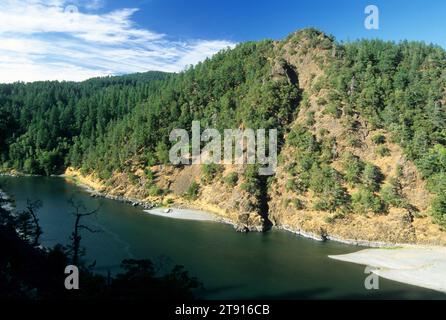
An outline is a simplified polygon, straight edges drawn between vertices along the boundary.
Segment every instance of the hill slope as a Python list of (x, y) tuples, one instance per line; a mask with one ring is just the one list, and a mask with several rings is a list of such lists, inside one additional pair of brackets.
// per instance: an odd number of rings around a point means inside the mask
[[(49, 134), (52, 138), (61, 136), (64, 148), (56, 165), (44, 165), (51, 160), (22, 153), (16, 150), (36, 150), (37, 154), (50, 153), (54, 150), (47, 142), (48, 136), (38, 134), (37, 144), (28, 143), (34, 135), (31, 129), (5, 130), (7, 139), (0, 139), (4, 146), (2, 160), (5, 168), (14, 168), (20, 171), (53, 173), (52, 168), (75, 167), (69, 173), (87, 176), (86, 182), (95, 181), (94, 187), (108, 194), (150, 201), (181, 204), (210, 210), (234, 222), (243, 230), (264, 230), (274, 225), (322, 238), (411, 243), (446, 244), (446, 232), (441, 231), (446, 224), (446, 147), (445, 131), (446, 109), (446, 52), (440, 48), (419, 43), (390, 43), (379, 41), (362, 41), (344, 45), (313, 29), (307, 29), (292, 34), (285, 40), (241, 44), (234, 49), (221, 52), (212, 58), (180, 74), (142, 81), (144, 87), (136, 97), (132, 91), (138, 84), (123, 88), (114, 86), (109, 92), (110, 96), (125, 94), (126, 99), (112, 100), (108, 116), (91, 113), (91, 122), (80, 124), (69, 135)], [(214, 165), (168, 166), (169, 134), (173, 128), (189, 129), (193, 120), (201, 120), (201, 128), (279, 128), (279, 165), (276, 175), (268, 178), (258, 175), (256, 166)], [(20, 118), (35, 120), (36, 115), (7, 114), (12, 124)], [(14, 94), (3, 87), (2, 101), (14, 101)], [(76, 113), (86, 109), (80, 101), (70, 110)], [(54, 111), (49, 114), (50, 119), (64, 119)], [(9, 112), (2, 103), (0, 112)], [(49, 130), (58, 120), (51, 120)], [(89, 110), (94, 110), (94, 99)], [(61, 105), (71, 104), (61, 100)]]

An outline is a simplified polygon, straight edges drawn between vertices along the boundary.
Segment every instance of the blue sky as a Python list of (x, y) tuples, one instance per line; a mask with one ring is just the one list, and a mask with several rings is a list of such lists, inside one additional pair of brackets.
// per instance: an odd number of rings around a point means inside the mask
[[(341, 40), (352, 40), (365, 37), (377, 37), (390, 40), (411, 39), (437, 43), (446, 47), (446, 2), (441, 0), (371, 0), (367, 1), (359, 0), (276, 0), (272, 1), (250, 0), (227, 0), (223, 1), (207, 0), (165, 0), (161, 1), (153, 0), (134, 1), (135, 6), (139, 6), (142, 10), (135, 15), (137, 22), (145, 25), (150, 29), (182, 37), (207, 38), (222, 38), (237, 42), (249, 40), (258, 40), (266, 38), (281, 39), (293, 31), (299, 29), (312, 26), (334, 35)], [(377, 5), (380, 10), (380, 31), (369, 31), (364, 28), (364, 8), (370, 4)]]
[[(106, 0), (0, 0), (0, 82), (48, 80), (82, 80), (92, 77), (154, 70), (179, 71), (212, 55), (221, 49), (234, 46), (238, 42), (268, 38), (281, 39), (296, 30), (307, 27), (315, 27), (334, 35), (338, 40), (349, 41), (361, 38), (379, 38), (387, 40), (421, 40), (446, 47), (446, 2), (438, 0), (369, 0), (340, 0), (336, 1), (318, 0), (305, 1), (293, 0), (258, 1), (250, 0), (132, 0), (126, 1)], [(378, 6), (380, 13), (380, 30), (368, 30), (364, 27), (365, 7), (370, 4)]]

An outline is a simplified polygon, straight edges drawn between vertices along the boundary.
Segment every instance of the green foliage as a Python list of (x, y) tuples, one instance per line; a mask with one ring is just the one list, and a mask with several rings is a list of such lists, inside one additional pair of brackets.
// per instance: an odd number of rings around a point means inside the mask
[(354, 212), (365, 214), (369, 212), (372, 212), (376, 214), (382, 213), (386, 213), (386, 207), (380, 198), (371, 191), (367, 189), (361, 189), (356, 193), (352, 195), (352, 205)]
[(99, 148), (96, 144), (106, 132), (133, 110), (134, 106), (143, 101), (160, 86), (161, 81), (168, 79), (172, 75), (158, 72), (151, 72), (127, 76), (92, 79), (81, 83), (63, 82), (37, 82), (28, 84), (18, 83), (0, 85), (0, 161), (11, 168), (28, 173), (48, 175), (62, 173), (68, 164), (89, 171), (94, 168), (97, 174), (104, 170), (110, 172), (117, 168), (115, 156), (107, 158), (113, 151), (128, 149), (129, 145), (116, 141), (109, 149)]
[(364, 167), (364, 169), (361, 176), (361, 182), (363, 187), (371, 192), (378, 192), (380, 189), (381, 184), (384, 178), (379, 168), (371, 164), (367, 163)]
[(320, 148), (319, 144), (316, 138), (308, 129), (304, 127), (299, 126), (292, 129), (289, 134), (287, 138), (287, 142), (292, 146), (298, 149), (302, 153), (308, 153), (318, 152)]
[(335, 138), (333, 137), (324, 137), (326, 138), (322, 138), (320, 159), (322, 162), (326, 162), (326, 163), (334, 161), (338, 157), (337, 148), (337, 142)]
[(150, 168), (146, 168), (144, 171), (145, 177), (148, 184), (150, 184), (154, 181), (155, 177), (154, 174)]
[(443, 194), (438, 194), (434, 199), (431, 204), (430, 211), (430, 213), (433, 218), (434, 222), (444, 227), (446, 227), (446, 196)]
[(203, 164), (201, 167), (201, 171), (202, 175), (201, 179), (203, 183), (208, 184), (212, 182), (219, 175), (220, 175), (223, 170), (224, 169), (222, 165), (221, 165), (213, 163), (209, 164)]
[(336, 118), (340, 118), (342, 114), (342, 111), (339, 106), (335, 103), (329, 102), (324, 110), (324, 113), (327, 114), (331, 115)]
[(396, 207), (403, 208), (407, 206), (407, 202), (401, 194), (400, 187), (401, 186), (396, 185), (396, 183), (392, 181), (391, 183), (384, 186), (381, 191), (381, 197), (386, 204)]
[(362, 145), (362, 143), (358, 136), (354, 135), (350, 135), (347, 140), (347, 144), (351, 147), (356, 148), (360, 148)]
[(247, 165), (246, 169), (244, 173), (244, 180), (240, 187), (241, 187), (241, 189), (251, 194), (256, 196), (260, 196), (260, 177), (258, 173), (258, 166), (256, 165)]
[[(446, 171), (446, 111), (444, 103), (444, 89), (446, 85), (444, 74), (446, 67), (446, 52), (440, 47), (417, 42), (403, 42), (398, 44), (376, 40), (366, 40), (337, 46), (337, 50), (342, 58), (333, 60), (327, 73), (327, 82), (330, 88), (339, 95), (343, 104), (351, 106), (351, 110), (367, 120), (369, 129), (381, 128), (391, 133), (390, 140), (403, 147), (409, 159), (414, 160), (429, 185), (430, 190), (444, 190), (441, 177)], [(384, 194), (390, 203), (397, 204), (399, 201), (391, 187), (385, 187)], [(389, 155), (387, 147), (380, 146), (377, 151), (382, 156)], [(373, 138), (375, 144), (380, 145), (385, 144), (385, 139), (378, 136)], [(438, 201), (435, 206), (442, 207)], [(376, 183), (371, 189), (377, 189)]]
[(372, 137), (372, 142), (377, 145), (381, 145), (385, 143), (386, 143), (386, 139), (384, 135), (381, 134), (377, 134)]
[(315, 210), (334, 211), (339, 208), (345, 208), (349, 205), (350, 197), (346, 189), (342, 185), (342, 177), (337, 171), (329, 166), (325, 165), (321, 167), (313, 166), (311, 172), (310, 187), (320, 199), (314, 205)]
[[(62, 173), (68, 165), (80, 168), (83, 173), (96, 173), (105, 180), (114, 172), (124, 172), (130, 159), (147, 165), (168, 164), (169, 134), (173, 128), (189, 128), (193, 119), (200, 119), (202, 126), (214, 126), (218, 129), (243, 127), (258, 128), (279, 128), (279, 146), (283, 144), (283, 137), (299, 107), (308, 108), (310, 104), (309, 92), (302, 94), (297, 85), (286, 80), (276, 81), (271, 79), (272, 62), (276, 59), (273, 41), (244, 43), (231, 50), (225, 50), (179, 74), (152, 72), (128, 76), (93, 79), (81, 83), (57, 82), (0, 84), (0, 164), (2, 168), (47, 175)], [(415, 42), (402, 42), (398, 44), (376, 40), (367, 40), (337, 45), (333, 39), (312, 28), (290, 35), (288, 40), (300, 48), (296, 54), (306, 55), (314, 48), (321, 50), (334, 50), (328, 63), (323, 63), (326, 74), (313, 85), (312, 92), (328, 92), (317, 102), (328, 112), (340, 117), (348, 130), (348, 145), (357, 148), (361, 147), (360, 128), (368, 130), (382, 129), (390, 133), (389, 140), (400, 145), (409, 159), (414, 161), (428, 183), (430, 190), (438, 194), (445, 191), (443, 178), (446, 174), (446, 114), (444, 89), (446, 85), (446, 52), (441, 47)], [(315, 185), (309, 172), (313, 168), (319, 168), (332, 160), (326, 141), (318, 142), (315, 136), (304, 127), (290, 129), (287, 142), (297, 150), (290, 171), (299, 189), (305, 190)], [(369, 166), (360, 171), (358, 165), (349, 172), (344, 168), (346, 182), (358, 184), (353, 172), (363, 171), (360, 176), (365, 188), (372, 192), (378, 192), (381, 182), (378, 174)], [(373, 140), (380, 156), (390, 155), (382, 136), (374, 136)], [(258, 192), (254, 177), (251, 182), (242, 182), (245, 189)], [(386, 187), (385, 194), (391, 203), (395, 203), (393, 191)], [(314, 116), (308, 113), (307, 126), (314, 126)], [(287, 69), (286, 61), (281, 61)]]
[(312, 126), (315, 124), (315, 112), (311, 111), (310, 111), (306, 113), (306, 125), (311, 127)]
[(391, 153), (390, 149), (383, 145), (381, 145), (377, 147), (376, 152), (379, 156), (383, 157), (390, 156), (391, 154)]
[(292, 203), (294, 206), (296, 210), (301, 210), (305, 209), (305, 205), (304, 205), (303, 201), (297, 198), (296, 198)]
[(164, 164), (168, 164), (169, 162), (169, 150), (167, 146), (164, 142), (159, 142), (161, 143), (158, 143), (155, 149), (156, 156), (158, 160), (159, 163)]
[(296, 184), (296, 180), (294, 179), (288, 179), (285, 186), (287, 192), (288, 191), (295, 191), (297, 188)]
[(77, 167), (88, 173), (123, 171), (128, 164), (129, 159), (149, 165), (169, 163), (168, 152), (170, 148), (169, 133), (175, 128), (189, 129), (193, 120), (200, 119), (202, 127), (214, 127), (218, 129), (246, 127), (257, 129), (279, 128), (279, 140), (282, 140), (283, 130), (298, 107), (301, 93), (298, 87), (286, 81), (273, 81), (269, 76), (273, 46), (273, 41), (243, 43), (232, 50), (225, 50), (179, 74), (168, 74), (155, 72), (128, 76), (94, 79), (79, 83), (42, 82), (29, 84), (0, 85), (0, 161), (9, 167), (30, 173), (45, 174), (62, 173), (68, 165)]
[(199, 195), (200, 187), (198, 183), (194, 181), (193, 181), (189, 187), (188, 188), (184, 195), (185, 198), (189, 200), (195, 200), (197, 199)]
[(148, 186), (148, 192), (149, 196), (160, 196), (164, 194), (164, 193), (163, 189), (159, 188), (156, 184), (152, 184)]
[(128, 171), (127, 174), (127, 176), (132, 185), (137, 185), (139, 182), (139, 177), (132, 172), (130, 171)]
[(438, 173), (433, 175), (429, 178), (427, 186), (429, 191), (435, 193), (439, 194), (442, 193), (446, 193), (446, 173)]
[(347, 152), (343, 154), (342, 165), (344, 172), (344, 177), (347, 182), (351, 185), (355, 185), (360, 183), (361, 181), (361, 176), (365, 165), (358, 157), (353, 154), (349, 152)]
[(438, 144), (433, 147), (429, 152), (418, 160), (417, 164), (425, 178), (429, 178), (435, 174), (442, 173), (446, 173), (446, 147)]
[(238, 176), (237, 172), (232, 172), (228, 174), (228, 175), (224, 177), (224, 181), (227, 185), (231, 187), (235, 187), (237, 185), (238, 181)]

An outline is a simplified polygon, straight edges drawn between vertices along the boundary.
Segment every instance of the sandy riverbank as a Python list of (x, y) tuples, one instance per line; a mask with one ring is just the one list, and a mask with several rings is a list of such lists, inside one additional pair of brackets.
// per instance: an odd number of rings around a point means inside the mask
[(328, 256), (332, 259), (369, 266), (375, 269), (373, 272), (381, 277), (391, 280), (412, 285), (426, 288), (446, 293), (446, 248), (442, 247), (433, 247), (405, 246), (405, 247), (382, 249), (368, 249), (350, 254), (334, 256)]
[(153, 208), (155, 209), (145, 210), (144, 211), (150, 214), (169, 218), (185, 220), (206, 221), (220, 221), (217, 217), (209, 213), (197, 210), (184, 209), (170, 208), (171, 209), (163, 208)]

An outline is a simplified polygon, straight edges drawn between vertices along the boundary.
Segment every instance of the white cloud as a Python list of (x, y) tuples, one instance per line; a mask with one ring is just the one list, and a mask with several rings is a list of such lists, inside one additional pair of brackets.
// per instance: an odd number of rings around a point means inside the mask
[(225, 48), (234, 46), (233, 42), (221, 40), (207, 40), (171, 41), (166, 35), (138, 27), (132, 20), (132, 15), (139, 9), (125, 8), (102, 14), (91, 13), (105, 5), (102, 0), (67, 2), (63, 0), (30, 0), (22, 1), (0, 0), (0, 82), (48, 80), (69, 80), (78, 81), (97, 76), (157, 70), (175, 72), (183, 70), (188, 65), (195, 64)]

